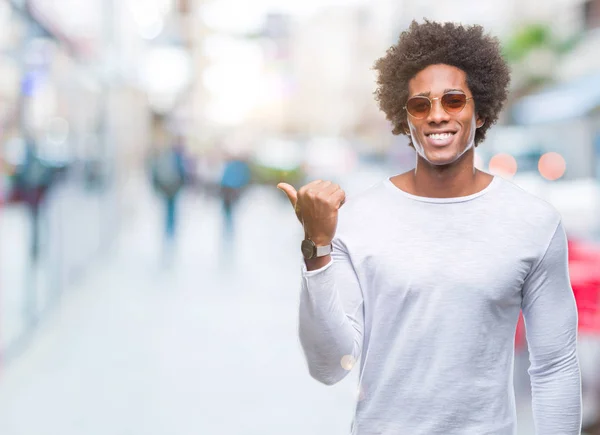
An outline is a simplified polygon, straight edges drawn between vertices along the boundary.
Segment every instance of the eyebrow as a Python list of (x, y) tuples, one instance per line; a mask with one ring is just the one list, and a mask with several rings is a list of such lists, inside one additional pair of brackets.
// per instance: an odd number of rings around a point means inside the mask
[[(445, 89), (443, 92), (443, 94), (450, 92), (458, 92), (465, 93), (464, 90), (460, 89), (451, 88), (449, 89)], [(429, 97), (431, 93), (429, 90), (428, 92), (424, 92), (413, 95), (414, 96), (422, 96)]]

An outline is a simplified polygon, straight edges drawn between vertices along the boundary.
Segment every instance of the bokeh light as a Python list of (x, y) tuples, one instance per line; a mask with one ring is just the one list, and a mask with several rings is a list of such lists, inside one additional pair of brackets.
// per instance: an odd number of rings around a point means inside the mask
[(512, 155), (504, 153), (499, 153), (492, 157), (489, 163), (489, 170), (493, 175), (497, 175), (505, 177), (512, 177), (516, 174), (517, 170), (517, 164), (516, 160)]
[(549, 152), (541, 156), (538, 165), (538, 169), (541, 175), (548, 180), (553, 181), (558, 179), (562, 177), (566, 170), (566, 162), (564, 158), (558, 153), (554, 152)]
[(342, 357), (341, 361), (341, 365), (344, 370), (351, 371), (354, 366), (355, 362), (356, 362), (354, 357), (350, 355), (346, 355)]

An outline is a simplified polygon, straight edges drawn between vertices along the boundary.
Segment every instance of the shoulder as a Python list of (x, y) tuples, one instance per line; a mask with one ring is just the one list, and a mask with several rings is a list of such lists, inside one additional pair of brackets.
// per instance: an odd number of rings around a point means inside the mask
[(545, 215), (551, 215), (555, 217), (559, 217), (559, 214), (555, 207), (547, 201), (526, 190), (512, 181), (502, 178), (501, 177), (500, 182), (499, 190), (504, 197), (503, 199), (513, 202), (514, 206), (530, 213), (539, 213)]
[(498, 201), (498, 206), (502, 213), (501, 217), (506, 219), (511, 222), (518, 221), (523, 230), (540, 233), (551, 237), (561, 220), (561, 216), (557, 209), (551, 204), (545, 200), (527, 191), (512, 181), (501, 178), (496, 193), (493, 197)]

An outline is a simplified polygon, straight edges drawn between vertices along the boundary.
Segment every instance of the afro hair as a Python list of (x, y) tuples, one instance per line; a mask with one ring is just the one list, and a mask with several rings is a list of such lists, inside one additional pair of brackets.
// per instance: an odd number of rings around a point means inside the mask
[(477, 115), (485, 121), (483, 126), (477, 129), (475, 139), (476, 146), (484, 140), (487, 130), (496, 122), (506, 100), (510, 81), (510, 69), (502, 55), (499, 40), (494, 37), (484, 34), (484, 30), (480, 25), (465, 26), (448, 22), (440, 23), (427, 20), (420, 24), (413, 20), (408, 30), (401, 33), (398, 42), (387, 50), (386, 54), (375, 62), (374, 69), (378, 72), (377, 87), (374, 94), (379, 106), (393, 126), (393, 135), (408, 134), (407, 113), (404, 108), (408, 98), (409, 81), (418, 73), (430, 65), (445, 64), (459, 68), (466, 73), (467, 84), (473, 95)]

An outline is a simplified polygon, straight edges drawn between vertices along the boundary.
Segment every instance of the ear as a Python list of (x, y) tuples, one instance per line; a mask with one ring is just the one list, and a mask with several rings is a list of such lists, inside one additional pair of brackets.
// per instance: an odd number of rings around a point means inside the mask
[(486, 120), (482, 118), (478, 117), (476, 119), (476, 128), (480, 128), (484, 125)]

